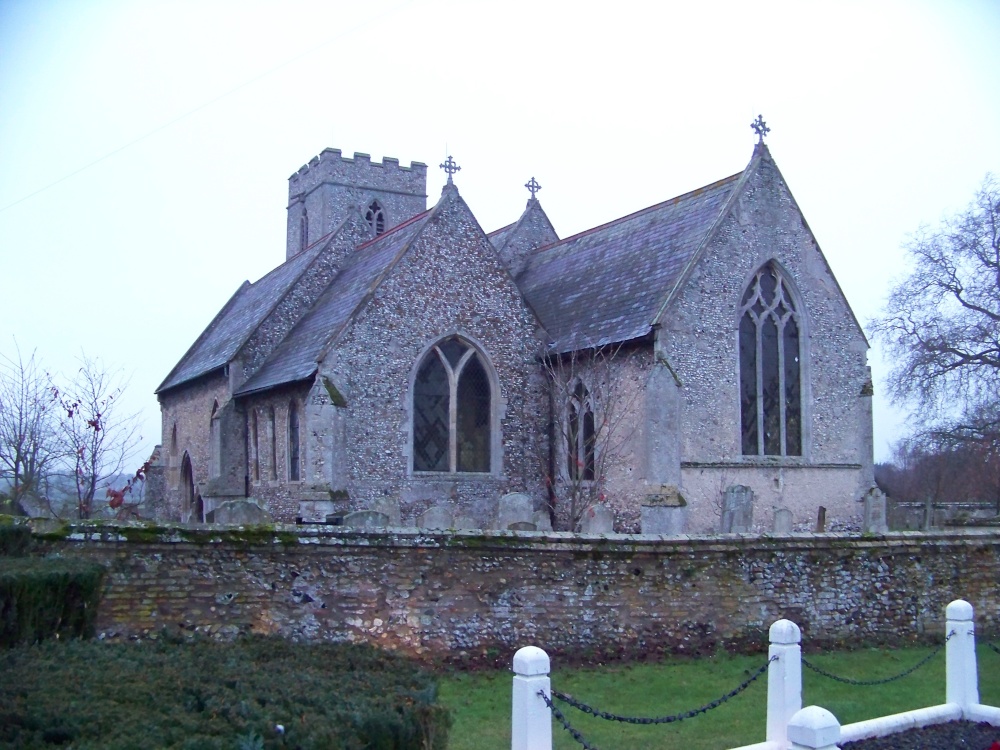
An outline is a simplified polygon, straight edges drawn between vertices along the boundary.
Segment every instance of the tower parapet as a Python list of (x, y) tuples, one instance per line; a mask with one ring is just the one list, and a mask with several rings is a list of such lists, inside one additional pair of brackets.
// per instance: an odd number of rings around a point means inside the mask
[(382, 162), (372, 162), (370, 155), (356, 152), (352, 158), (343, 156), (341, 150), (327, 148), (289, 177), (289, 192), (286, 259), (292, 257), (333, 230), (353, 208), (368, 219), (373, 231), (379, 233), (408, 219), (426, 209), (426, 164), (412, 161), (409, 167), (401, 167), (397, 158), (385, 157)]

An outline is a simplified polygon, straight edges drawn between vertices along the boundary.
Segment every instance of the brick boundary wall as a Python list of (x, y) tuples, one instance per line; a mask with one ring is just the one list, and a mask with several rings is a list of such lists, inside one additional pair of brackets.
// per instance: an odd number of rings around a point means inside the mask
[(367, 531), (334, 527), (201, 527), (80, 524), (35, 532), (44, 552), (94, 558), (110, 568), (96, 627), (104, 637), (145, 637), (167, 631), (205, 634), (225, 639), (243, 633), (275, 634), (298, 640), (367, 641), (431, 659), (504, 662), (519, 646), (538, 645), (550, 653), (583, 658), (627, 658), (664, 652), (703, 653), (723, 646), (748, 650), (766, 649), (768, 626), (782, 616), (798, 623), (809, 644), (897, 643), (939, 636), (947, 603), (961, 597), (973, 604), (981, 632), (996, 633), (1000, 612), (1000, 533), (974, 531), (853, 536), (836, 534), (796, 534), (779, 537), (667, 537), (519, 532), (433, 532), (409, 529)]

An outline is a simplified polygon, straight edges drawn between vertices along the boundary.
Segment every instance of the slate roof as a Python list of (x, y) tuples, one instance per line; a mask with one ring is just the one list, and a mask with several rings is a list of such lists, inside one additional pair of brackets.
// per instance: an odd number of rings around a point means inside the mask
[(548, 333), (554, 351), (563, 352), (631, 340), (648, 334), (664, 302), (721, 217), (743, 172), (537, 250), (517, 278), (518, 285)]
[(159, 393), (194, 379), (226, 365), (294, 284), (326, 243), (319, 242), (288, 260), (254, 283), (244, 282), (157, 389)]
[(412, 240), (418, 235), (434, 212), (431, 208), (357, 248), (348, 258), (344, 266), (313, 306), (292, 329), (266, 360), (264, 364), (234, 395), (244, 395), (283, 384), (304, 380), (315, 374), (320, 359), (329, 345), (338, 338), (356, 312), (366, 301), (387, 273), (402, 256)]
[(501, 249), (510, 235), (518, 224), (520, 220), (490, 232), (487, 236), (488, 239), (495, 249)]

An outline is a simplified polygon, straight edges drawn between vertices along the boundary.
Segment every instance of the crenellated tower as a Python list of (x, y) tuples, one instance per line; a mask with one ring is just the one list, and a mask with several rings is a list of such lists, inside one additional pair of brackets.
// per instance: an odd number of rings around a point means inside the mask
[(426, 210), (426, 164), (412, 161), (409, 167), (401, 167), (397, 158), (385, 157), (381, 163), (372, 161), (369, 154), (355, 153), (353, 158), (343, 157), (340, 149), (326, 149), (289, 177), (289, 193), (286, 260), (290, 258), (329, 233), (353, 208), (365, 216), (375, 233), (380, 233)]

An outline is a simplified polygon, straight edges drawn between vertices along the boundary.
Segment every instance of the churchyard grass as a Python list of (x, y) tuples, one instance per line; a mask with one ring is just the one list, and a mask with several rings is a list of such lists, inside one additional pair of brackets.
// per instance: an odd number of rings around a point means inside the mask
[[(766, 655), (736, 656), (722, 654), (702, 659), (673, 659), (657, 664), (618, 665), (573, 669), (555, 669), (552, 675), (553, 688), (606, 712), (635, 716), (662, 716), (686, 711), (716, 699), (733, 689), (766, 661)], [(744, 692), (713, 711), (676, 723), (646, 727), (596, 719), (562, 704), (556, 704), (586, 739), (601, 750), (642, 747), (652, 750), (720, 750), (765, 740), (766, 678), (762, 677)], [(843, 724), (940, 703), (945, 701), (945, 660), (943, 651), (908, 677), (877, 687), (852, 686), (831, 680), (803, 667), (804, 703), (820, 705), (832, 711)], [(454, 721), (449, 744), (450, 750), (507, 750), (510, 746), (511, 672), (484, 672), (440, 676), (439, 700), (452, 710)], [(871, 648), (804, 655), (807, 660), (833, 674), (866, 681), (897, 675), (931, 653), (931, 647), (892, 649)], [(1000, 703), (1000, 656), (981, 643), (978, 652), (981, 701), (992, 705)], [(554, 747), (558, 750), (573, 750), (580, 747), (563, 728), (553, 724)]]

